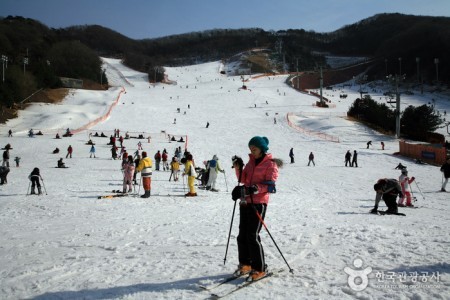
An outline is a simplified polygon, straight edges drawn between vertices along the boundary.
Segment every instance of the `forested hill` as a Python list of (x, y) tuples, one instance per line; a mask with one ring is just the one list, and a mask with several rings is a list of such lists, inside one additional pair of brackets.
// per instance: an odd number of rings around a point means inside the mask
[(0, 20), (0, 50), (8, 59), (5, 82), (0, 88), (0, 102), (6, 104), (20, 100), (39, 88), (56, 87), (60, 85), (58, 77), (68, 77), (105, 83), (107, 79), (101, 77), (101, 62), (98, 56), (119, 57), (131, 68), (148, 73), (150, 80), (160, 80), (163, 74), (153, 72), (161, 66), (178, 66), (228, 58), (237, 53), (254, 48), (264, 48), (272, 64), (281, 70), (296, 71), (314, 70), (318, 65), (325, 66), (324, 54), (373, 57), (379, 59), (372, 68), (373, 77), (381, 77), (386, 75), (386, 64), (389, 68), (388, 73), (396, 73), (401, 58), (402, 72), (411, 77), (417, 74), (416, 56), (420, 58), (420, 71), (424, 82), (431, 82), (435, 77), (435, 58), (439, 59), (439, 80), (449, 83), (450, 74), (450, 17), (430, 17), (395, 14), (379, 14), (328, 33), (320, 33), (298, 29), (293, 29), (278, 31), (267, 31), (257, 28), (235, 29), (217, 29), (170, 36), (152, 39), (134, 40), (107, 28), (96, 25), (86, 25), (55, 29), (32, 19), (9, 16)]

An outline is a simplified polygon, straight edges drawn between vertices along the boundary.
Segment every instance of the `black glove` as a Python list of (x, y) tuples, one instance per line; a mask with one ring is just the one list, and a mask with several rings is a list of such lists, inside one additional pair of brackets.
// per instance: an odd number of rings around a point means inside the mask
[(245, 186), (237, 186), (233, 189), (232, 194), (232, 199), (235, 201), (246, 196), (253, 194), (257, 194), (258, 190), (258, 189), (257, 185), (253, 185), (249, 187)]
[(246, 186), (245, 189), (245, 195), (257, 194), (258, 192), (258, 187), (257, 185), (253, 185), (249, 187)]

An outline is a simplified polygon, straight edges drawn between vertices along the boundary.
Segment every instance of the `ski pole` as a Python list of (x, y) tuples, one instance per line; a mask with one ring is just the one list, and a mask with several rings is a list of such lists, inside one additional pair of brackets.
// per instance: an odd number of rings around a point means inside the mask
[(229, 245), (231, 234), (232, 228), (235, 212), (236, 206), (236, 202), (238, 201), (235, 201), (233, 209), (231, 221), (230, 226), (228, 238), (227, 243), (225, 255), (224, 260), (224, 266), (226, 263), (227, 254), (229, 246)]
[(252, 203), (252, 206), (258, 218), (263, 225), (273, 242), (278, 250), (284, 261), (288, 267), (290, 272), (293, 273), (294, 270), (291, 268), (284, 256), (274, 239), (271, 234), (268, 228), (265, 223), (260, 214), (254, 205)]
[(226, 188), (226, 192), (228, 192), (227, 178), (225, 172), (223, 172), (225, 180)]
[[(232, 216), (230, 226), (229, 232), (226, 249), (224, 260), (224, 264), (225, 266), (227, 254), (230, 240), (232, 228), (235, 212), (236, 205), (237, 199), (234, 204)], [(240, 182), (242, 177), (242, 170), (240, 170), (239, 178), (238, 182), (238, 186), (240, 186)]]
[(418, 189), (423, 199), (424, 201), (425, 199), (425, 198), (423, 194), (416, 181), (413, 182), (415, 182)]
[(41, 178), (44, 190), (46, 195), (48, 195), (46, 189), (44, 182), (45, 181)]

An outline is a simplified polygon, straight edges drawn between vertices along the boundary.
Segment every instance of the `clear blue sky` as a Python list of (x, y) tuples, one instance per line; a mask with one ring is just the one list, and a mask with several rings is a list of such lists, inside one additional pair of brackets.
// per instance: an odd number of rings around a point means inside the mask
[(450, 0), (277, 0), (121, 0), (0, 0), (0, 16), (5, 17), (9, 15), (35, 19), (52, 28), (62, 28), (74, 25), (91, 25), (96, 24), (109, 28), (133, 39), (151, 38), (183, 33), (213, 29), (230, 29), (256, 27), (266, 30), (298, 29), (313, 30), (317, 32), (329, 32), (379, 13), (391, 13), (396, 12), (406, 14), (430, 16), (443, 16), (450, 17)]

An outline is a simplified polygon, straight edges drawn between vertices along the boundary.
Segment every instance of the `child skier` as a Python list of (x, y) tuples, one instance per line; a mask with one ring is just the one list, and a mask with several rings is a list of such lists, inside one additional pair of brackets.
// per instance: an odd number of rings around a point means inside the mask
[(90, 149), (90, 157), (91, 159), (93, 154), (94, 158), (96, 158), (95, 154), (96, 150), (93, 144)]
[(142, 152), (142, 158), (139, 163), (138, 167), (136, 169), (137, 172), (141, 172), (141, 176), (145, 193), (140, 197), (142, 198), (146, 198), (150, 197), (151, 186), (152, 166), (152, 162), (150, 158), (151, 157), (147, 157), (147, 152), (143, 151), (145, 152)]
[(134, 163), (132, 155), (129, 155), (123, 169), (124, 173), (123, 186), (123, 193), (126, 193), (127, 191), (126, 189), (128, 184), (128, 193), (132, 192), (132, 186), (135, 169)]
[(20, 165), (20, 159), (22, 158), (18, 157), (15, 157), (14, 161), (16, 162), (16, 167), (19, 167)]
[(40, 195), (42, 194), (41, 187), (39, 179), (41, 179), (43, 182), (43, 178), (41, 177), (39, 168), (35, 167), (28, 177), (31, 181), (31, 190), (30, 194), (35, 194), (35, 188), (37, 185), (38, 191), (38, 195)]
[(179, 173), (179, 163), (176, 158), (177, 157), (173, 157), (171, 163), (171, 170), (174, 180), (174, 181), (178, 181)]
[(401, 175), (399, 176), (399, 180), (402, 190), (402, 192), (403, 196), (399, 198), (398, 205), (400, 207), (405, 207), (404, 200), (406, 197), (406, 206), (410, 207), (414, 207), (414, 206), (411, 202), (412, 199), (410, 189), (410, 185), (415, 179), (415, 177), (408, 178), (408, 172), (406, 168), (405, 168), (401, 170)]
[(188, 182), (189, 192), (184, 195), (187, 197), (193, 197), (197, 196), (197, 194), (195, 188), (195, 179), (197, 175), (195, 169), (195, 167), (192, 154), (190, 154), (190, 153), (186, 155), (185, 166), (185, 170), (182, 176), (187, 175), (188, 177)]

